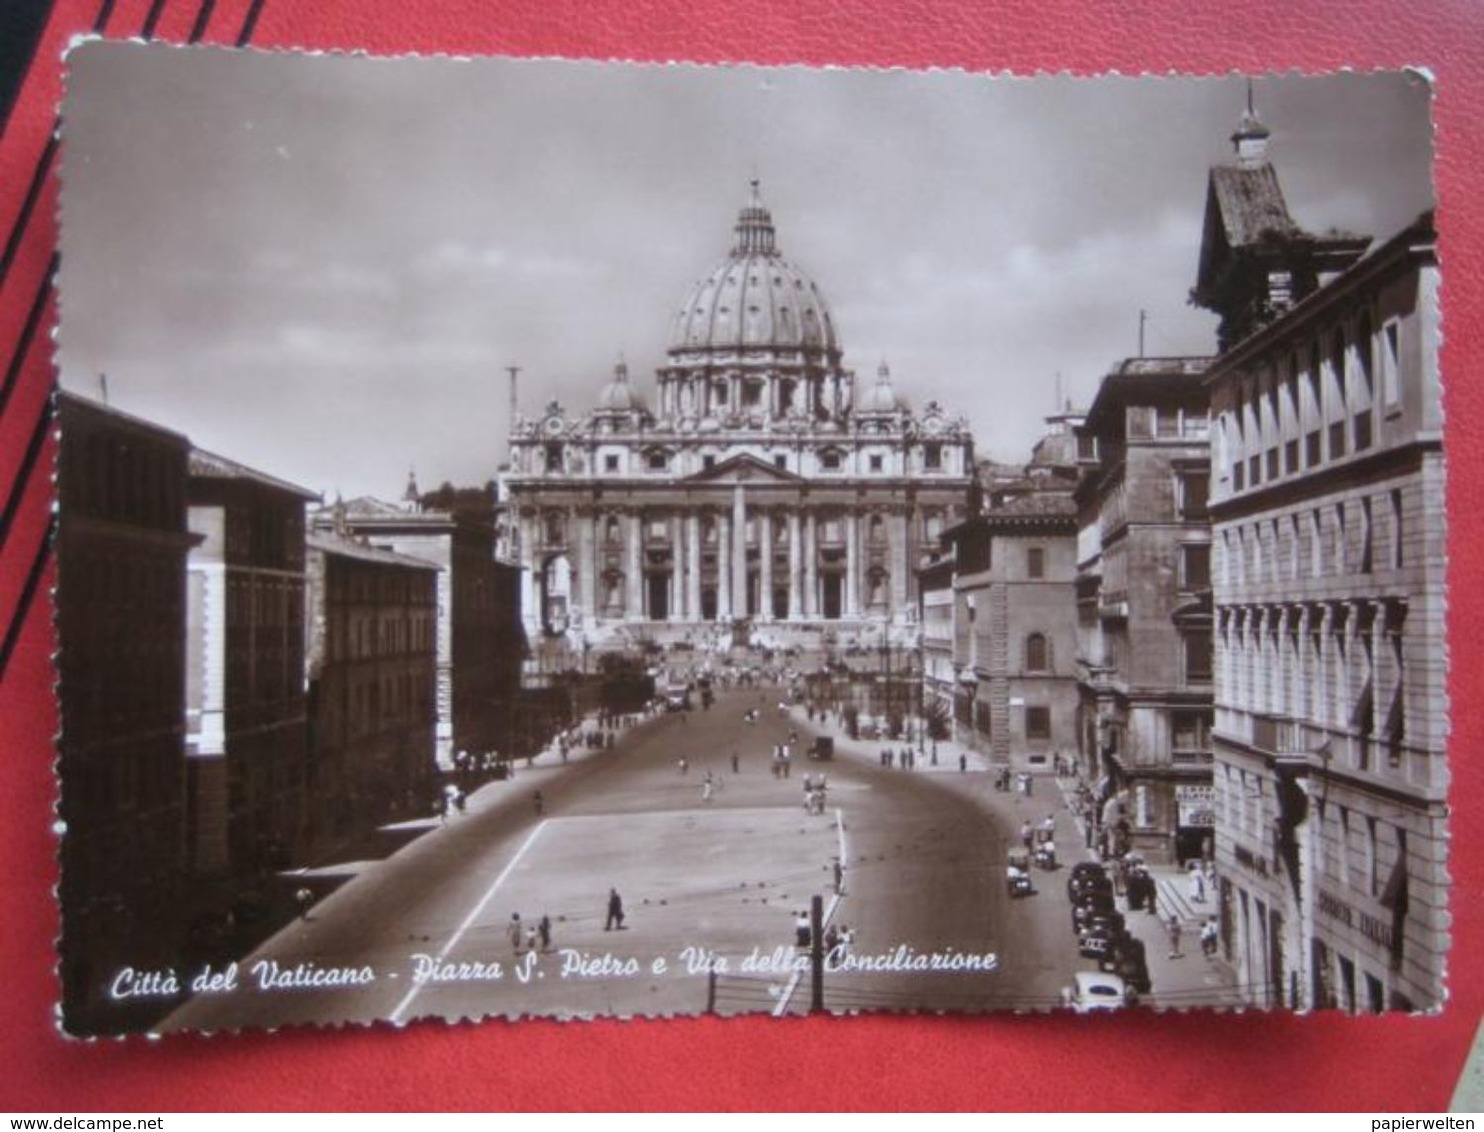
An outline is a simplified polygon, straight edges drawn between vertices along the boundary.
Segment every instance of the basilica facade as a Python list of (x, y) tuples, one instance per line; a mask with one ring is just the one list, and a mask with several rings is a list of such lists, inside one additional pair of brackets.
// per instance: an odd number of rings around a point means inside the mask
[(822, 292), (777, 249), (774, 224), (754, 184), (727, 257), (687, 293), (673, 316), (669, 347), (651, 403), (620, 362), (589, 412), (574, 415), (553, 401), (538, 415), (516, 415), (502, 492), (524, 581), (522, 608), (532, 637), (564, 638), (582, 650), (627, 647), (644, 640), (664, 644), (752, 643), (778, 647), (916, 640), (917, 564), (945, 530), (965, 517), (973, 474), (972, 442), (966, 421), (931, 401), (915, 413), (895, 391), (885, 363), (868, 384), (844, 367), (841, 341)]

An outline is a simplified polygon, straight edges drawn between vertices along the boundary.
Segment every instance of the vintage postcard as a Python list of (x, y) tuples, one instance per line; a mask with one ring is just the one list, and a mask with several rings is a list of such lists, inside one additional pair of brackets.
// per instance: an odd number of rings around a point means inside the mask
[(1416, 73), (1141, 79), (299, 55), (93, 42), (72, 50), (63, 119), (57, 574), (61, 1025), (76, 1036), (443, 1019), (1210, 1007), (1374, 1012), (1439, 1010), (1445, 998), (1448, 921), (1443, 465), (1429, 83)]

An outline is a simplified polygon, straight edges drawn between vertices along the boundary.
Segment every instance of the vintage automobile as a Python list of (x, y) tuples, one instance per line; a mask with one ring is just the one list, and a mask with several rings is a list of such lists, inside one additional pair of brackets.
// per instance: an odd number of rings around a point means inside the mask
[(1110, 895), (1113, 891), (1113, 883), (1104, 866), (1095, 862), (1082, 861), (1072, 866), (1067, 885), (1068, 897), (1075, 901), (1087, 892), (1094, 890), (1106, 890)]
[(1007, 857), (1006, 877), (1008, 893), (1012, 897), (1026, 896), (1034, 893), (1030, 870), (1030, 853), (1023, 848), (1017, 847), (1010, 850)]
[(1127, 935), (1115, 942), (1111, 957), (1100, 960), (1100, 967), (1121, 977), (1130, 991), (1144, 996), (1151, 992), (1151, 983), (1143, 940)]
[(1072, 926), (1074, 931), (1080, 933), (1094, 915), (1114, 912), (1116, 908), (1116, 903), (1111, 890), (1092, 890), (1085, 893), (1074, 902), (1072, 908)]
[(1074, 984), (1063, 989), (1062, 996), (1064, 1004), (1074, 1012), (1083, 1013), (1121, 1009), (1133, 1002), (1128, 987), (1118, 975), (1097, 971), (1079, 971), (1074, 976)]
[(834, 754), (834, 738), (830, 736), (817, 736), (811, 743), (807, 752), (809, 758), (823, 761), (832, 759)]

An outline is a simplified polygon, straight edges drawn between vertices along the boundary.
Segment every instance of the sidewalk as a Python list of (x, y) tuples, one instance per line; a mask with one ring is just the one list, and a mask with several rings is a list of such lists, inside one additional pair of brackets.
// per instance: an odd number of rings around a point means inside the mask
[[(1201, 954), (1200, 930), (1205, 921), (1218, 912), (1209, 889), (1202, 904), (1189, 900), (1187, 874), (1175, 865), (1149, 865), (1157, 888), (1156, 911), (1129, 911), (1126, 897), (1118, 895), (1118, 907), (1125, 913), (1127, 930), (1144, 943), (1152, 991), (1142, 999), (1144, 1004), (1158, 1008), (1229, 1008), (1246, 1006), (1231, 968), (1219, 957), (1206, 957)], [(1071, 780), (1055, 780), (1064, 805), (1076, 829)], [(1178, 954), (1173, 948), (1169, 925), (1172, 917), (1180, 923)], [(1083, 849), (1080, 855), (1088, 860), (1100, 860), (1096, 850)], [(1081, 849), (1081, 837), (1072, 842)], [(1066, 855), (1069, 864), (1074, 854)]]

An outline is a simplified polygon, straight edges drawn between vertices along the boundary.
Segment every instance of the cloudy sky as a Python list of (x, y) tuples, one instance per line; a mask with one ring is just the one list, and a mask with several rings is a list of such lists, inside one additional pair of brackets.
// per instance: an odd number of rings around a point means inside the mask
[[(621, 354), (644, 390), (664, 358), (671, 315), (692, 284), (725, 257), (750, 177), (759, 176), (784, 255), (817, 281), (832, 308), (849, 367), (870, 376), (883, 358), (912, 404), (936, 398), (970, 418), (982, 456), (1023, 460), (1061, 384), (1064, 396), (1086, 405), (1110, 364), (1137, 351), (1138, 310), (1148, 310), (1148, 354), (1209, 353), (1215, 319), (1190, 307), (1209, 165), (1226, 160), (1247, 89), (1244, 79), (1011, 79), (953, 73), (637, 66), (546, 61), (351, 58), (94, 43), (72, 54), (64, 133), (60, 365), (64, 386), (95, 397), (105, 373), (112, 404), (186, 432), (197, 443), (318, 491), (398, 496), (411, 466), (423, 487), (488, 480), (503, 455), (509, 415), (505, 366), (521, 365), (521, 408), (531, 412), (555, 396), (571, 410), (587, 409)], [(1259, 77), (1253, 89), (1292, 212), (1305, 227), (1389, 235), (1432, 204), (1427, 87), (1412, 76)]]

